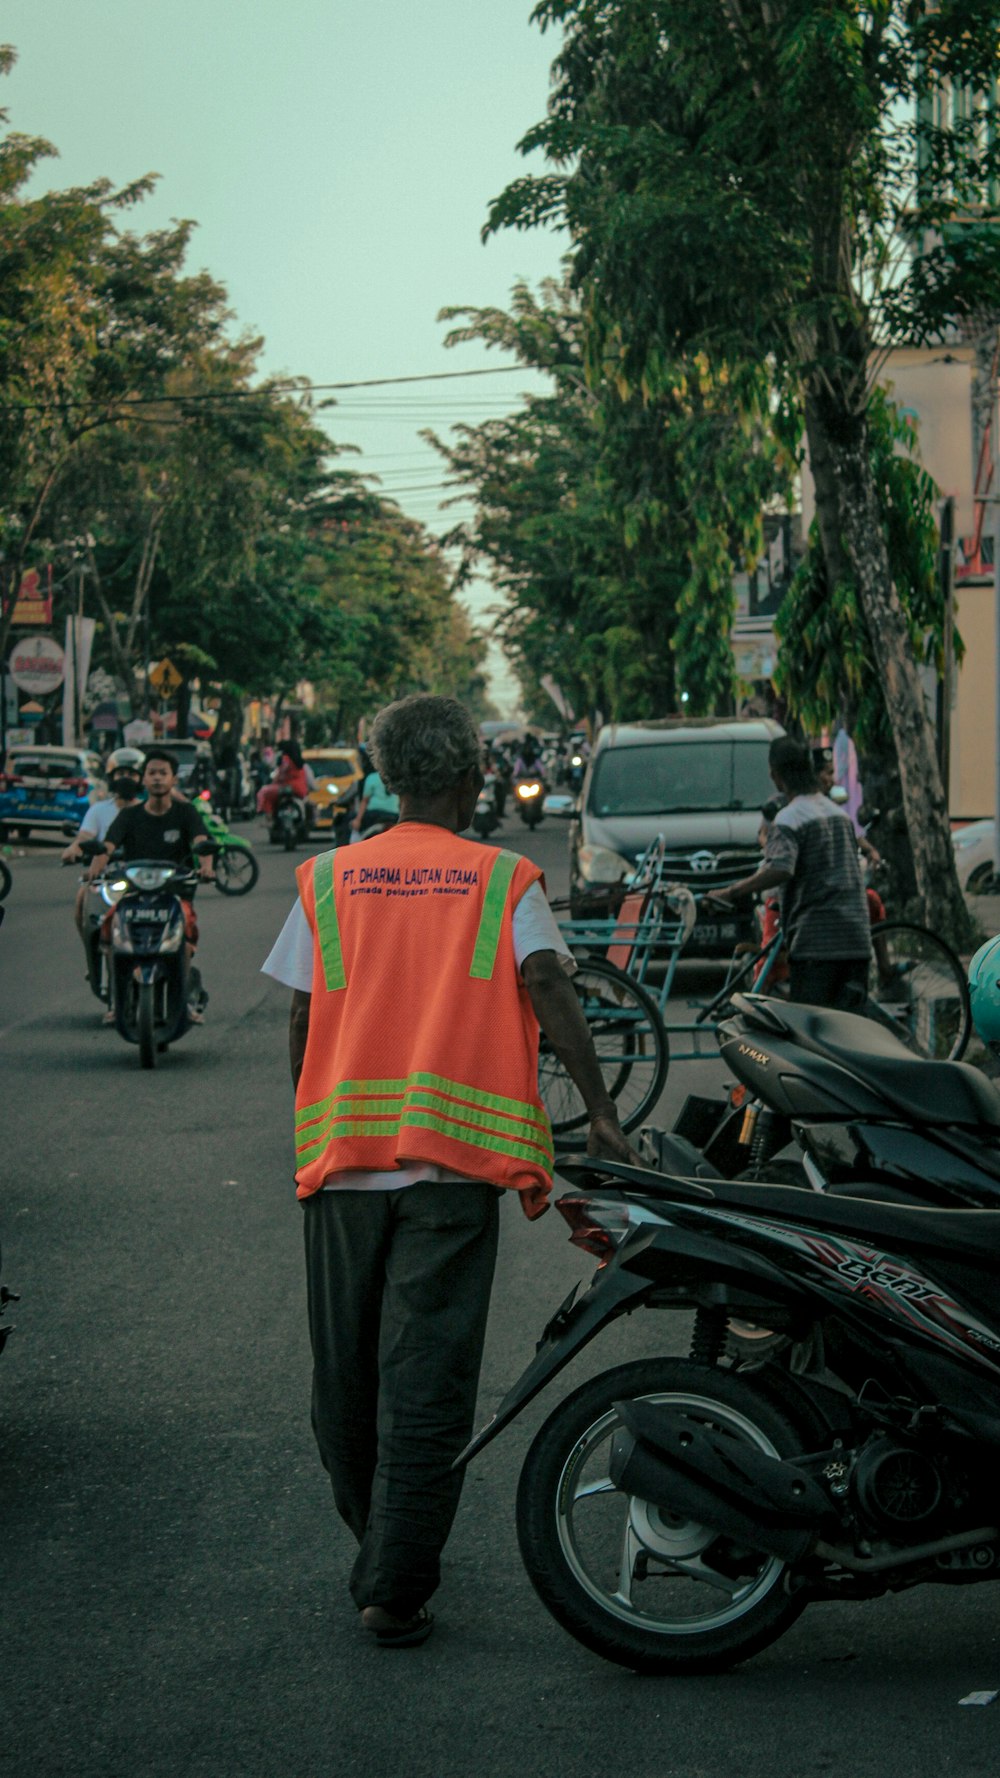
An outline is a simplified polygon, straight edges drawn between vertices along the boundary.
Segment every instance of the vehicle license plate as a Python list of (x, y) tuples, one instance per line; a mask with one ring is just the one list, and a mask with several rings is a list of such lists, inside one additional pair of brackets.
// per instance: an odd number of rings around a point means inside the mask
[(699, 922), (695, 925), (692, 935), (692, 942), (706, 944), (735, 942), (738, 936), (738, 923), (725, 921), (719, 923)]

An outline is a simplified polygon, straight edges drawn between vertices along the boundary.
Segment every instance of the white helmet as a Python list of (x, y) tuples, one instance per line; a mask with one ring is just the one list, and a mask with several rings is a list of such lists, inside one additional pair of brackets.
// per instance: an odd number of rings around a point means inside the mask
[(145, 756), (142, 751), (134, 747), (125, 746), (112, 751), (106, 762), (106, 774), (109, 779), (118, 772), (127, 772), (141, 779), (145, 763)]

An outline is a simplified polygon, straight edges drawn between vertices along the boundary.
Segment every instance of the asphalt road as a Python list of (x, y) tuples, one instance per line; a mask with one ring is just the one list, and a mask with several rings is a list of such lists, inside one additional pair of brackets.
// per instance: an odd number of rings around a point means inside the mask
[[(285, 1058), (286, 994), (257, 973), (292, 898), (292, 861), (261, 846), (262, 881), (246, 900), (202, 896), (202, 968), (211, 996), (208, 1019), (148, 1075), (115, 1034), (102, 1029), (69, 915), (75, 876), (43, 853), (19, 859), (0, 942), (0, 1022), (5, 1174), (0, 1216), (5, 1282), (21, 1292), (16, 1331), (0, 1363), (0, 1747), (5, 1771), (31, 1778), (384, 1778), (591, 1778), (595, 1772), (649, 1778), (805, 1778), (827, 1773), (903, 1778), (996, 1771), (1000, 1706), (959, 1708), (970, 1691), (1000, 1689), (999, 1593), (926, 1590), (873, 1604), (812, 1607), (782, 1641), (728, 1677), (643, 1682), (583, 1651), (546, 1615), (521, 1569), (512, 1519), (517, 1472), (531, 1433), (565, 1388), (625, 1357), (674, 1346), (683, 1332), (651, 1315), (609, 1331), (472, 1467), (437, 1600), (438, 1631), (422, 1650), (386, 1653), (365, 1643), (344, 1585), (351, 1554), (312, 1444), (299, 1219), (291, 1185), (291, 1097)], [(587, 1267), (555, 1213), (530, 1226), (508, 1200), (481, 1395), (483, 1418), (527, 1359), (545, 1318)], [(549, 821), (533, 839), (509, 822), (501, 837), (544, 863), (554, 892), (564, 885), (565, 830)], [(721, 1071), (709, 1063), (672, 1068), (662, 1112)]]

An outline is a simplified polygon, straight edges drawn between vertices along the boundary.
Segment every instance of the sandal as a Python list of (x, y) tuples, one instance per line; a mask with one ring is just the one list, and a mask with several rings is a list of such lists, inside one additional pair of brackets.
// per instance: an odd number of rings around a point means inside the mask
[(431, 1634), (434, 1624), (434, 1616), (423, 1606), (410, 1619), (401, 1619), (378, 1605), (370, 1605), (362, 1611), (362, 1623), (365, 1629), (373, 1634), (376, 1644), (381, 1647), (409, 1647), (421, 1645)]

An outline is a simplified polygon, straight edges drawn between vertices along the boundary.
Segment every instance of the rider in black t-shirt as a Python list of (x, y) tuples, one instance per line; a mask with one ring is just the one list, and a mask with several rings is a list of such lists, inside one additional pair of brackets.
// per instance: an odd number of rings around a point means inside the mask
[[(175, 801), (172, 794), (176, 777), (176, 764), (171, 753), (154, 747), (146, 750), (143, 782), (147, 799), (145, 804), (128, 806), (118, 813), (87, 873), (91, 878), (104, 870), (111, 854), (120, 855), (125, 862), (147, 859), (174, 863), (189, 869), (197, 867), (202, 880), (211, 880), (214, 874), (212, 854), (195, 851), (196, 841), (208, 838), (202, 818), (193, 804)], [(183, 899), (189, 958), (193, 957), (198, 931), (192, 903)], [(191, 974), (200, 993), (200, 979), (192, 968)], [(189, 1015), (200, 1021), (200, 1007)]]
[(144, 804), (134, 804), (121, 810), (109, 828), (104, 844), (104, 851), (94, 859), (90, 875), (104, 869), (108, 856), (116, 852), (127, 863), (138, 859), (161, 860), (189, 868), (197, 866), (204, 879), (213, 875), (211, 855), (201, 856), (195, 851), (195, 841), (208, 838), (201, 815), (192, 803), (174, 801), (172, 795), (176, 774), (173, 758), (166, 752), (154, 748), (147, 751), (143, 776), (147, 799)]

